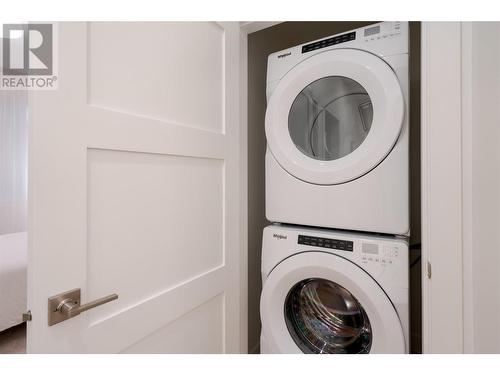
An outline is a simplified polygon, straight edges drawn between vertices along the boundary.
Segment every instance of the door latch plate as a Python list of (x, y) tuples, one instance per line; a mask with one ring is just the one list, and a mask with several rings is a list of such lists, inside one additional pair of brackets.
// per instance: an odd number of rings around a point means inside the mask
[(48, 299), (48, 325), (51, 326), (55, 324), (59, 323), (70, 318), (59, 311), (58, 312), (58, 308), (61, 303), (66, 300), (70, 300), (74, 301), (75, 305), (79, 306), (81, 302), (81, 289), (74, 289), (69, 291), (53, 296)]
[(22, 314), (22, 320), (23, 322), (27, 322), (32, 320), (32, 316), (31, 311), (28, 311)]

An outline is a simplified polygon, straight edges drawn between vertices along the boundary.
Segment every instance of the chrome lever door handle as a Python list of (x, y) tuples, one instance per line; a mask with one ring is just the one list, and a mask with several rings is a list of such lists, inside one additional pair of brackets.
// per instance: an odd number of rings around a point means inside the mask
[(62, 300), (57, 309), (57, 311), (65, 315), (69, 318), (73, 317), (83, 312), (98, 306), (112, 301), (118, 298), (118, 294), (111, 294), (111, 295), (104, 297), (98, 299), (88, 303), (80, 305), (71, 299)]
[(85, 311), (112, 301), (118, 299), (118, 294), (112, 294), (98, 299), (85, 304), (81, 305), (81, 289), (74, 289), (69, 291), (59, 294), (48, 299), (48, 325), (50, 326), (71, 318)]

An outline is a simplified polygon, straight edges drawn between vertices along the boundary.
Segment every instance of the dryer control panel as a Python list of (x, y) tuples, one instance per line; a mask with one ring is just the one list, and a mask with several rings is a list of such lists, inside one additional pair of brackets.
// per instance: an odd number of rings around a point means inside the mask
[(272, 53), (268, 56), (267, 79), (266, 77), (267, 86), (266, 91), (268, 101), (274, 90), (281, 79), (295, 66), (313, 55), (336, 49), (356, 49), (366, 51), (381, 57), (403, 54), (408, 54), (408, 37), (409, 33), (408, 22), (395, 21), (372, 24), (354, 30), (350, 30), (334, 35), (326, 36), (320, 39), (314, 40), (283, 50)]
[(302, 235), (298, 235), (298, 244), (302, 245), (306, 245), (326, 248), (340, 250), (349, 251), (353, 251), (353, 241), (342, 240), (338, 239), (319, 237)]
[(356, 32), (350, 32), (345, 34), (344, 34), (317, 41), (312, 43), (307, 44), (302, 46), (302, 53), (304, 53), (319, 49), (324, 48), (338, 44), (348, 42), (356, 39)]
[(362, 35), (365, 42), (381, 41), (391, 39), (400, 36), (402, 33), (402, 22), (392, 22), (390, 23), (382, 23), (372, 26), (366, 27), (363, 31)]

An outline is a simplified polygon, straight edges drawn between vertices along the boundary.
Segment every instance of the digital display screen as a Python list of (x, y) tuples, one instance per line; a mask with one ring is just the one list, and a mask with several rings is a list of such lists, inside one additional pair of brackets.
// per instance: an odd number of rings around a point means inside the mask
[(365, 37), (377, 34), (380, 32), (380, 25), (378, 25), (376, 26), (364, 29), (364, 35)]
[(377, 244), (367, 243), (363, 243), (362, 246), (362, 252), (365, 253), (369, 254), (373, 254), (377, 255), (379, 253), (378, 246)]

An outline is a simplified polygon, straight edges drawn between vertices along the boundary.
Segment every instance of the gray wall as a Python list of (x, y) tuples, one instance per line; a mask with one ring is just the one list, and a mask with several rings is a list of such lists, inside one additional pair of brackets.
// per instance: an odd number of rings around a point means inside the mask
[(411, 351), (414, 353), (421, 353), (421, 330), (422, 326), (421, 321), (421, 265), (420, 261), (421, 249), (421, 216), (420, 193), (420, 101), (420, 82), (421, 78), (420, 69), (420, 22), (411, 22), (410, 25), (410, 189), (410, 208), (411, 212), (410, 221), (411, 228), (410, 243), (410, 264), (414, 265), (410, 268), (410, 316), (411, 338)]
[[(268, 223), (265, 217), (265, 165), (264, 160), (266, 145), (264, 122), (266, 106), (265, 92), (266, 88), (266, 78), (267, 56), (271, 53), (313, 40), (364, 26), (375, 22), (286, 22), (248, 35), (248, 198), (248, 288), (248, 347), (250, 352), (254, 352), (258, 349), (260, 330), (259, 303), (261, 288), (261, 280), (260, 269), (262, 230)], [(420, 189), (412, 189), (412, 198), (415, 194), (416, 200), (412, 200), (412, 221), (418, 221), (418, 227), (412, 228), (412, 232), (418, 234), (412, 242), (420, 242), (420, 223), (419, 194), (414, 192)], [(411, 84), (412, 106), (414, 97), (419, 97), (420, 87), (415, 86), (419, 81), (419, 65), (414, 63), (411, 75)], [(412, 124), (419, 125), (419, 100), (418, 107), (412, 108)], [(412, 168), (411, 184), (419, 184), (419, 168)], [(413, 126), (409, 135), (418, 142), (419, 126)], [(416, 143), (412, 150), (417, 150), (420, 144)], [(412, 30), (417, 26), (419, 31), (419, 25), (413, 25)], [(416, 166), (420, 165), (417, 159)], [(411, 38), (414, 43), (416, 38)], [(413, 47), (418, 44), (412, 43)]]

